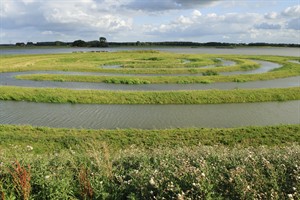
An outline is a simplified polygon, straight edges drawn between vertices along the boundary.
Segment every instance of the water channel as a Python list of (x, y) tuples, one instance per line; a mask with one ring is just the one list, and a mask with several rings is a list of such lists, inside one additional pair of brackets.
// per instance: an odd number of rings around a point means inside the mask
[(57, 104), (43, 103), (0, 101), (0, 124), (28, 124), (38, 126), (73, 128), (107, 129), (122, 128), (161, 129), (168, 128), (191, 127), (236, 127), (254, 125), (299, 124), (299, 109), (300, 101), (277, 102), (259, 103), (251, 103), (204, 105), (101, 105), (79, 104)]

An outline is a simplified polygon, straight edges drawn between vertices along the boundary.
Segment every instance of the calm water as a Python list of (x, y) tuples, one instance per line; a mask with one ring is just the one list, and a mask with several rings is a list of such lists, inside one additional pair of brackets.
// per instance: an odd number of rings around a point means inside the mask
[(174, 47), (170, 48), (166, 47), (165, 48), (161, 47), (137, 48), (131, 47), (133, 48), (123, 47), (117, 47), (113, 48), (52, 48), (30, 49), (0, 49), (0, 54), (4, 55), (11, 54), (46, 54), (67, 53), (71, 53), (75, 51), (85, 51), (83, 52), (92, 51), (107, 51), (111, 52), (115, 51), (138, 50), (155, 50), (171, 52), (178, 53), (204, 54), (232, 54), (253, 55), (271, 55), (294, 56), (300, 56), (300, 48), (288, 48), (264, 47), (260, 48), (254, 47), (228, 49), (216, 48), (187, 48), (189, 47), (184, 48), (180, 47), (181, 48)]
[(74, 128), (110, 129), (119, 128), (133, 128), (150, 129), (154, 128), (158, 129), (186, 127), (236, 127), (254, 125), (296, 124), (298, 124), (300, 119), (299, 112), (300, 101), (279, 102), (257, 103), (226, 104), (206, 105), (101, 105), (79, 104), (60, 104), (38, 103), (0, 101), (0, 124), (27, 124), (39, 126)]

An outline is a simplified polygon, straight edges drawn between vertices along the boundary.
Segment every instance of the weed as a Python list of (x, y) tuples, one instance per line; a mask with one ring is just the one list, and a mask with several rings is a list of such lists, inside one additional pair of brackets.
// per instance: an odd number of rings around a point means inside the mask
[(14, 161), (16, 162), (12, 165), (12, 168), (10, 172), (14, 186), (18, 196), (22, 199), (25, 200), (29, 200), (31, 187), (30, 182), (31, 178), (30, 169), (30, 165), (28, 165), (27, 170), (25, 167), (21, 166), (19, 162), (18, 161)]
[(80, 188), (80, 192), (82, 199), (93, 199), (93, 189), (91, 185), (89, 178), (90, 173), (88, 169), (82, 166), (81, 165), (78, 176)]

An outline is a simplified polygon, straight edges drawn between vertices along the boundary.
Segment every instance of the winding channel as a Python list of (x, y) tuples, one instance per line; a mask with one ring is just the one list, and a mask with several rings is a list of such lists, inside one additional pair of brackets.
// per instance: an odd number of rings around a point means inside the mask
[[(255, 125), (294, 124), (299, 124), (300, 120), (300, 101), (256, 103), (213, 104), (211, 105), (100, 105), (78, 104), (58, 104), (4, 101), (0, 101), (0, 124), (28, 124), (38, 126), (73, 128), (109, 129), (120, 128), (162, 129), (167, 128), (200, 127), (209, 127), (213, 128), (228, 127), (235, 127)], [(265, 81), (257, 81), (241, 83), (185, 84), (159, 84), (131, 85), (96, 83), (63, 82), (18, 80), (13, 77), (18, 75), (33, 74), (62, 74), (85, 75), (93, 75), (110, 76), (112, 75), (135, 76), (131, 74), (99, 73), (77, 72), (47, 71), (31, 71), (27, 72), (20, 72), (0, 73), (0, 85), (4, 85), (30, 87), (50, 87), (78, 89), (122, 90), (189, 90), (221, 89), (225, 90), (239, 88), (278, 88), (299, 86), (299, 76)], [(259, 69), (251, 71), (241, 72), (228, 72), (227, 75), (234, 74), (263, 73), (281, 66), (279, 64), (263, 61), (257, 61), (262, 65)]]

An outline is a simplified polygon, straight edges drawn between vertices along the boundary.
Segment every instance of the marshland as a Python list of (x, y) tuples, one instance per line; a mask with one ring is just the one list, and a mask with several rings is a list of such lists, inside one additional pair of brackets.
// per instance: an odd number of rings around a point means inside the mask
[(0, 109), (0, 193), (7, 199), (18, 197), (25, 199), (177, 199), (183, 198), (198, 199), (287, 199), (291, 196), (296, 199), (299, 197), (300, 183), (300, 157), (299, 150), (300, 136), (299, 111), (300, 89), (299, 85), (300, 65), (298, 56), (272, 55), (207, 54), (184, 52), (186, 50), (173, 48), (173, 52), (144, 49), (108, 52), (63, 53), (51, 54), (29, 54), (1, 55), (0, 72)]

